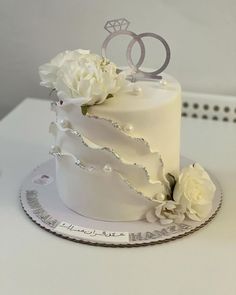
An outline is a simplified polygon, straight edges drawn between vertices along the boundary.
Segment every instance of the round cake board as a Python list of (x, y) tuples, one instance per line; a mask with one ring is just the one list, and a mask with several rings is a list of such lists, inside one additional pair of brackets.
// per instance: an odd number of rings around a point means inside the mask
[[(208, 217), (200, 222), (192, 221), (188, 219), (184, 220), (181, 224), (176, 224), (162, 225), (158, 223), (149, 223), (145, 220), (128, 222), (111, 222), (95, 220), (81, 215), (67, 208), (61, 200), (57, 191), (55, 177), (55, 160), (51, 159), (35, 168), (26, 178), (23, 183), (20, 190), (20, 200), (23, 208), (27, 215), (38, 225), (48, 231), (58, 236), (77, 242), (93, 245), (116, 247), (131, 247), (144, 246), (154, 244), (158, 244), (174, 240), (190, 234), (201, 228), (209, 222), (216, 214), (221, 206), (222, 198), (222, 192), (219, 183), (215, 177), (211, 174), (210, 175), (216, 186), (216, 191), (212, 209)], [(183, 167), (194, 162), (181, 157), (181, 166)]]

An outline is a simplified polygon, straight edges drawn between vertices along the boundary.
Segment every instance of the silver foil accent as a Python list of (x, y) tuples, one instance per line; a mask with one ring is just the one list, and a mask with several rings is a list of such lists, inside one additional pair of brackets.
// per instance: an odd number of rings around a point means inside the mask
[(94, 115), (88, 112), (86, 115), (88, 117), (97, 120), (101, 120), (105, 121), (109, 123), (115, 128), (122, 132), (125, 135), (131, 138), (136, 141), (141, 142), (139, 143), (144, 144), (151, 153), (156, 153), (151, 150), (151, 146), (150, 145), (144, 138), (138, 137), (133, 136), (132, 133), (125, 132), (124, 128), (117, 122), (116, 122), (111, 119), (103, 117), (100, 117), (96, 115)]
[[(97, 120), (101, 120), (105, 121), (109, 123), (115, 128), (122, 132), (122, 134), (123, 134), (132, 139), (140, 143), (145, 145), (150, 153), (156, 155), (160, 162), (162, 169), (161, 173), (164, 181), (166, 185), (170, 188), (169, 183), (165, 175), (164, 170), (164, 165), (163, 161), (159, 152), (155, 151), (152, 150), (150, 145), (148, 141), (147, 141), (143, 138), (139, 137), (135, 137), (130, 133), (125, 132), (121, 125), (117, 122), (116, 122), (111, 119), (106, 118), (97, 116), (98, 115), (93, 115), (89, 113), (87, 113), (86, 116), (93, 119)], [(150, 180), (150, 175), (149, 178)]]
[[(121, 132), (126, 136), (146, 146), (146, 147), (151, 154), (156, 154), (161, 164), (161, 165), (163, 172), (163, 176), (164, 180), (168, 183), (168, 181), (165, 176), (164, 169), (164, 165), (163, 161), (159, 152), (155, 151), (152, 150), (150, 145), (148, 141), (141, 137), (136, 137), (132, 135), (132, 132), (125, 132), (124, 128), (117, 122), (116, 122), (111, 119), (106, 118), (91, 114), (89, 112), (85, 115), (89, 118), (97, 120), (102, 120), (107, 122), (111, 124), (113, 127)], [(77, 131), (71, 128), (67, 128), (69, 129), (63, 131), (69, 131), (70, 133), (75, 135), (81, 137), (82, 143), (87, 147), (91, 147), (84, 141), (84, 137)], [(52, 121), (49, 128), (49, 132), (55, 135), (54, 126), (54, 125), (60, 128), (62, 127), (57, 123), (53, 122)], [(101, 147), (101, 149), (106, 150), (112, 153), (113, 153), (116, 158), (120, 159), (120, 156), (112, 149), (108, 147)], [(150, 176), (147, 170), (148, 179), (149, 178), (150, 180)], [(134, 163), (134, 165), (140, 165), (135, 163)], [(140, 167), (143, 167), (146, 171), (146, 168), (142, 166)], [(124, 162), (123, 160), (124, 164), (127, 164)]]
[(128, 163), (121, 158), (118, 153), (117, 153), (112, 149), (108, 147), (102, 147), (96, 144), (97, 148), (95, 148), (89, 145), (88, 142), (91, 141), (87, 139), (77, 131), (71, 128), (64, 128), (60, 125), (57, 123), (53, 122), (49, 125), (51, 126), (50, 129), (54, 131), (52, 133), (55, 137), (55, 134), (54, 127), (58, 128), (60, 131), (67, 132), (78, 137), (83, 145), (88, 148), (103, 151), (105, 151), (111, 154), (118, 160), (123, 164), (129, 166), (135, 166), (144, 171), (148, 183), (150, 184), (154, 184), (161, 183), (161, 181), (152, 181), (149, 173), (145, 167), (139, 164), (135, 163)]
[[(155, 203), (152, 199), (152, 198), (145, 195), (140, 191), (139, 191), (134, 187), (133, 187), (127, 179), (122, 176), (122, 174), (117, 171), (113, 169), (111, 173), (114, 173), (119, 176), (122, 181), (133, 191), (138, 195), (150, 201), (151, 202)], [(51, 155), (54, 156), (58, 157), (59, 156), (60, 158), (65, 156), (70, 157), (74, 160), (75, 165), (81, 169), (89, 171), (87, 168), (88, 167), (73, 155), (74, 154), (62, 152), (58, 153), (55, 153), (51, 152)], [(94, 170), (96, 170), (95, 168)], [(100, 172), (100, 169), (99, 170)]]
[[(163, 79), (159, 74), (165, 70), (169, 63), (171, 54), (170, 52), (170, 48), (168, 44), (164, 38), (159, 35), (150, 32), (138, 34), (128, 30), (130, 22), (124, 18), (120, 18), (122, 19), (118, 19), (107, 21), (104, 27), (110, 34), (104, 41), (102, 45), (102, 54), (105, 58), (107, 55), (107, 48), (110, 41), (114, 38), (120, 35), (128, 35), (132, 38), (127, 48), (126, 52), (126, 56), (128, 64), (132, 71), (132, 73), (130, 76), (126, 77), (133, 82), (140, 80), (150, 80)], [(165, 61), (161, 67), (151, 72), (147, 72), (140, 70), (141, 65), (142, 65), (145, 58), (145, 48), (144, 44), (142, 40), (145, 37), (150, 37), (156, 39), (161, 42), (165, 49), (166, 53)], [(138, 61), (135, 65), (132, 58), (132, 50), (135, 43), (139, 43), (141, 53)]]
[(72, 154), (71, 153), (63, 152), (56, 152), (50, 151), (49, 154), (57, 158), (58, 158), (62, 159), (61, 158), (66, 156), (67, 157), (71, 157), (73, 159), (76, 166), (80, 167), (80, 168), (85, 170), (86, 169), (86, 165), (83, 163)]

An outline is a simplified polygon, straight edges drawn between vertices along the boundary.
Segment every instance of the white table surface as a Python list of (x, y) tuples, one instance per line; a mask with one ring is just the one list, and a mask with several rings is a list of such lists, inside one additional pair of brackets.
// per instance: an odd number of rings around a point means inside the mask
[(50, 111), (49, 102), (32, 99), (27, 99), (0, 122), (0, 168), (1, 172), (0, 181), (0, 294), (34, 295), (39, 294), (49, 295), (72, 294), (120, 295), (125, 294), (145, 295), (170, 294), (181, 295), (218, 294), (236, 295), (236, 124), (230, 123), (207, 121), (196, 119), (183, 119), (182, 128), (182, 154), (199, 162), (214, 173), (220, 181), (224, 192), (224, 199), (222, 208), (214, 220), (201, 230), (187, 237), (165, 244), (140, 248), (122, 249), (106, 248), (83, 245), (59, 238), (45, 231), (30, 221), (21, 208), (18, 196), (18, 189), (25, 175), (38, 164), (49, 158), (48, 153), (52, 138), (48, 133), (49, 122), (54, 119), (54, 114)]

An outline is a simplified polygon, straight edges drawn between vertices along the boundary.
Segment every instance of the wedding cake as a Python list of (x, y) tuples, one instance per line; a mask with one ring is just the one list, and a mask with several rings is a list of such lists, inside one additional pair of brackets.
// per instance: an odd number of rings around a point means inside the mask
[[(58, 99), (52, 103), (52, 108), (56, 113), (56, 120), (50, 124), (50, 131), (55, 137), (55, 144), (51, 149), (51, 154), (55, 156), (56, 166), (57, 188), (61, 199), (67, 207), (80, 214), (90, 218), (107, 221), (123, 221), (146, 220), (150, 222), (160, 222), (161, 224), (180, 223), (186, 218), (199, 221), (205, 218), (211, 210), (215, 191), (215, 186), (207, 173), (200, 165), (196, 163), (180, 170), (180, 135), (181, 113), (181, 87), (177, 80), (166, 74), (159, 75), (160, 71), (144, 72), (139, 69), (142, 59), (135, 66), (129, 58), (130, 67), (121, 71), (117, 66), (106, 58), (105, 54), (101, 56), (82, 49), (60, 53), (48, 63), (40, 67), (41, 84), (56, 92)], [(129, 33), (133, 37), (127, 52), (128, 57), (132, 46), (136, 41), (143, 50), (142, 36), (157, 37), (166, 48), (168, 57), (169, 51), (167, 43), (159, 36), (152, 33), (148, 33), (137, 35), (129, 31), (120, 24), (120, 29), (114, 31), (104, 43), (103, 50), (104, 54), (108, 41), (119, 34)], [(168, 65), (168, 58), (165, 63), (161, 70)], [(107, 29), (111, 27), (109, 22)]]

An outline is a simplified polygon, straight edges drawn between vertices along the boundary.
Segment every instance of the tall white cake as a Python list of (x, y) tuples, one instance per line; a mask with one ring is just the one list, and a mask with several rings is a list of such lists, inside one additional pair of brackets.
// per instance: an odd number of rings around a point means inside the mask
[[(186, 217), (196, 221), (200, 221), (208, 216), (212, 208), (212, 204), (215, 193), (215, 186), (207, 173), (200, 165), (196, 163), (184, 168), (180, 172), (180, 132), (181, 110), (181, 88), (178, 82), (172, 77), (166, 74), (158, 75), (167, 67), (170, 57), (170, 50), (168, 45), (162, 37), (153, 33), (143, 33), (138, 35), (127, 30), (129, 22), (123, 19), (107, 22), (106, 30), (111, 33), (104, 41), (102, 49), (104, 56), (93, 54), (86, 50), (65, 51), (59, 54), (48, 63), (40, 67), (41, 85), (46, 86), (56, 92), (58, 99), (52, 106), (56, 113), (56, 120), (50, 124), (50, 131), (55, 137), (55, 144), (51, 150), (51, 154), (55, 156), (57, 188), (61, 199), (67, 207), (79, 214), (95, 219), (106, 221), (132, 221), (145, 219), (150, 222), (158, 221), (163, 225), (173, 223), (181, 223)], [(146, 72), (140, 69), (145, 57), (145, 49), (142, 37), (154, 37), (164, 45), (166, 52), (166, 58), (160, 69), (150, 72)], [(106, 58), (106, 48), (111, 39), (121, 34), (133, 37), (127, 48), (127, 59), (130, 69), (121, 71)], [(132, 62), (131, 53), (133, 45), (137, 42), (140, 47), (141, 55), (136, 65)]]
[(83, 115), (80, 108), (72, 104), (63, 106), (58, 103), (56, 108), (57, 116), (56, 122), (51, 125), (56, 138), (56, 146), (60, 148), (61, 152), (69, 156), (56, 158), (57, 172), (57, 186), (63, 202), (70, 208), (83, 215), (104, 220), (135, 220), (144, 218), (148, 208), (153, 206), (153, 199), (158, 194), (168, 192), (168, 182), (165, 176), (169, 173), (177, 177), (179, 172), (179, 165), (181, 90), (179, 83), (170, 76), (165, 75), (166, 87), (157, 81), (135, 82), (135, 89), (115, 95), (102, 104), (91, 106), (87, 114)]

